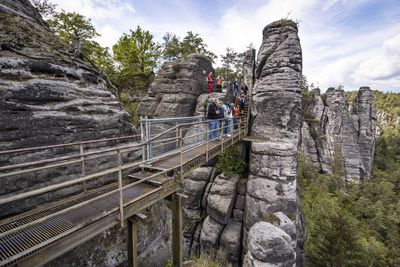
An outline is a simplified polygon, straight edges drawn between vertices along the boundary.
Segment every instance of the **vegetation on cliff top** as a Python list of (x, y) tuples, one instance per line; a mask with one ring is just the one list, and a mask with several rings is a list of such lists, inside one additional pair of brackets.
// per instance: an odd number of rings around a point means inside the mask
[[(306, 266), (400, 266), (400, 126), (388, 125), (377, 140), (373, 173), (371, 179), (363, 181), (361, 185), (349, 184), (343, 186), (343, 181), (340, 169), (335, 169), (333, 174), (321, 174), (318, 169), (304, 158), (300, 158), (298, 171), (303, 212), (306, 220), (307, 232), (305, 247)], [(390, 116), (395, 116), (400, 106), (399, 94), (375, 92), (376, 106), (378, 111), (383, 110)], [(349, 100), (355, 99), (354, 93), (348, 93)]]

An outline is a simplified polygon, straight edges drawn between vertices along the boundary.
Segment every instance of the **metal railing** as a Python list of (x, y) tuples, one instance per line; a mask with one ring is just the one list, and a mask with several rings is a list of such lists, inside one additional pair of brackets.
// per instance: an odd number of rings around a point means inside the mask
[[(150, 132), (145, 137), (143, 131), (140, 135), (136, 135), (63, 144), (0, 151), (0, 155), (4, 157), (20, 153), (32, 153), (44, 150), (69, 147), (79, 147), (79, 152), (56, 157), (8, 165), (0, 167), (0, 179), (34, 172), (47, 170), (59, 167), (65, 167), (72, 164), (80, 164), (81, 173), (79, 178), (63, 181), (26, 191), (4, 195), (0, 197), (0, 206), (9, 203), (36, 196), (75, 185), (82, 184), (86, 191), (86, 182), (106, 176), (116, 174), (117, 189), (112, 190), (90, 199), (48, 215), (0, 234), (1, 238), (41, 222), (100, 199), (115, 193), (119, 193), (119, 210), (120, 224), (124, 226), (124, 207), (130, 205), (132, 201), (123, 202), (123, 191), (138, 184), (175, 169), (180, 169), (181, 180), (183, 175), (183, 168), (189, 153), (199, 148), (204, 147), (196, 156), (204, 155), (207, 162), (212, 157), (211, 153), (217, 150), (223, 152), (228, 145), (234, 143), (234, 138), (239, 141), (246, 133), (248, 122), (245, 114), (231, 119), (207, 120), (202, 117), (193, 117), (182, 124), (182, 118), (170, 118), (171, 121), (178, 122), (173, 126), (158, 133)], [(169, 167), (145, 178), (123, 185), (123, 171), (130, 170), (140, 167), (150, 167), (159, 160), (179, 155), (179, 164)], [(90, 160), (98, 159), (102, 157), (115, 157), (116, 166), (105, 170), (89, 174), (86, 170), (86, 163)], [(102, 142), (117, 141), (129, 141), (125, 144), (119, 144), (112, 147), (89, 149), (85, 149), (85, 145), (97, 144)], [(140, 122), (143, 124), (160, 122), (165, 123), (168, 119), (147, 119)], [(140, 153), (140, 157), (133, 159), (123, 155), (132, 152)], [(210, 123), (219, 123), (217, 129), (209, 130)], [(158, 147), (163, 147), (162, 153), (154, 153)], [(150, 148), (153, 152), (150, 157), (145, 150)], [(220, 138), (214, 139), (209, 138), (216, 135), (216, 130)], [(230, 135), (224, 133), (224, 129), (230, 129)], [(197, 142), (184, 142), (193, 139)], [(200, 131), (193, 131), (193, 129), (203, 129)], [(138, 141), (139, 137), (146, 140)], [(233, 123), (225, 124), (228, 120)], [(124, 163), (124, 158), (129, 160)]]

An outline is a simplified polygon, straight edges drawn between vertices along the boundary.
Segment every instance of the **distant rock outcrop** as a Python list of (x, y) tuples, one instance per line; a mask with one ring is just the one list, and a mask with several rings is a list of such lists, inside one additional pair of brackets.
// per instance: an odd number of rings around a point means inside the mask
[[(246, 193), (246, 200), (244, 220), (244, 236), (248, 236), (248, 232), (255, 223), (262, 221), (270, 221), (278, 218), (274, 213), (285, 216), (285, 224), (292, 225), (297, 211), (296, 194), (297, 183), (296, 178), (298, 147), (300, 139), (301, 115), (301, 95), (302, 55), (297, 26), (293, 21), (281, 20), (266, 26), (263, 31), (263, 40), (258, 54), (255, 85), (253, 89), (251, 111), (251, 136), (258, 140), (251, 143), (250, 162), (250, 167)], [(250, 246), (244, 238), (243, 243), (244, 254)], [(291, 226), (290, 234), (295, 235), (295, 229)], [(254, 253), (250, 253), (245, 262), (251, 259), (248, 258)], [(248, 264), (247, 266), (265, 266)]]
[(339, 87), (337, 89), (329, 88), (325, 94), (326, 102), (322, 100), (319, 89), (314, 89), (311, 93), (311, 101), (305, 111), (305, 119), (302, 130), (302, 153), (323, 171), (328, 173), (335, 172), (339, 172), (348, 180), (355, 182), (371, 176), (375, 143), (376, 127), (376, 117), (372, 92), (368, 87), (361, 87), (355, 103), (350, 105), (343, 89)]

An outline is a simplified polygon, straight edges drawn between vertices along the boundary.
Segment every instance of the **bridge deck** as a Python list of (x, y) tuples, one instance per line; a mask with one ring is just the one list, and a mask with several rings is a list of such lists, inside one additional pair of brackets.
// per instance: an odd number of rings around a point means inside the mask
[[(181, 182), (177, 181), (178, 177), (165, 177), (168, 171), (179, 170), (182, 177), (192, 169), (202, 165), (241, 139), (244, 132), (240, 129), (229, 137), (225, 136), (222, 140), (185, 146), (181, 149), (170, 151), (164, 156), (156, 160), (151, 160), (142, 166), (145, 170), (128, 175), (123, 181), (122, 193), (123, 201), (121, 202), (117, 182), (94, 189), (81, 194), (65, 198), (61, 201), (44, 205), (36, 209), (0, 221), (0, 266), (36, 266), (41, 265), (59, 256), (107, 229), (122, 222), (121, 217), (121, 207), (123, 207), (123, 219), (127, 219), (160, 200), (178, 191)], [(41, 221), (39, 220), (44, 217), (67, 209), (77, 204), (77, 206), (63, 213)], [(89, 203), (84, 202), (96, 198), (96, 200)], [(15, 229), (22, 226), (27, 226), (22, 229)], [(127, 187), (133, 182), (133, 186)]]

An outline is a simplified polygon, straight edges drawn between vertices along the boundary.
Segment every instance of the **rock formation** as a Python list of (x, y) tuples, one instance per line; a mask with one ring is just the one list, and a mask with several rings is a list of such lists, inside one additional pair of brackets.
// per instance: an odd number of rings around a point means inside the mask
[[(75, 57), (71, 46), (61, 41), (48, 27), (34, 7), (26, 0), (2, 0), (0, 4), (0, 114), (0, 150), (49, 145), (104, 138), (132, 135), (135, 131), (130, 122), (130, 117), (123, 109), (117, 98), (108, 90), (109, 84), (106, 77), (87, 61)], [(116, 266), (126, 261), (126, 232), (116, 227), (110, 229), (45, 266)], [(154, 205), (147, 213), (151, 219), (139, 227), (139, 262), (144, 266), (161, 266), (170, 256), (171, 247), (168, 229), (171, 219), (164, 204)], [(52, 172), (44, 171), (29, 175), (2, 178), (1, 196), (41, 187), (60, 181), (59, 177), (68, 180), (81, 177), (80, 163), (64, 168), (59, 168)], [(64, 196), (82, 191), (82, 184), (65, 189), (26, 199), (15, 204), (11, 207), (4, 205), (0, 207), (0, 216), (6, 216)], [(27, 160), (37, 160), (79, 152), (79, 146), (69, 149), (51, 149), (38, 153), (22, 153), (11, 156), (0, 156), (0, 166), (20, 163)], [(86, 174), (112, 167), (116, 162), (115, 156), (86, 162)], [(88, 187), (99, 186), (117, 178), (113, 176), (87, 183)], [(114, 146), (116, 142), (104, 142), (98, 146)], [(85, 146), (85, 150), (97, 147), (92, 145)]]
[[(280, 212), (285, 215), (288, 224), (293, 226), (289, 231), (293, 236), (295, 231), (293, 221), (297, 210), (296, 199), (296, 177), (298, 146), (300, 139), (301, 113), (301, 91), (302, 55), (297, 26), (293, 21), (281, 20), (266, 26), (263, 31), (263, 40), (257, 57), (256, 80), (252, 95), (251, 116), (251, 136), (258, 140), (251, 143), (250, 162), (250, 167), (246, 193), (246, 201), (244, 219), (244, 236), (247, 236), (250, 228), (259, 221), (270, 221), (278, 217), (273, 213)], [(249, 245), (243, 237), (243, 252), (246, 253)]]
[(329, 88), (325, 94), (326, 102), (322, 100), (319, 89), (314, 89), (311, 93), (311, 103), (306, 108), (302, 131), (302, 153), (323, 171), (329, 173), (334, 172), (343, 174), (347, 180), (357, 182), (361, 179), (368, 178), (371, 176), (375, 142), (376, 126), (376, 117), (372, 92), (368, 87), (364, 87), (360, 88), (356, 101), (353, 105), (349, 105), (346, 95), (343, 89), (339, 87), (337, 89)]
[(199, 54), (190, 54), (189, 56), (179, 59), (172, 63), (165, 63), (148, 90), (148, 95), (142, 101), (138, 108), (138, 114), (143, 116), (160, 117), (173, 117), (192, 116), (195, 110), (197, 99), (201, 94), (207, 93), (207, 82), (206, 75), (202, 73), (214, 72), (210, 60), (203, 55)]
[[(123, 109), (117, 98), (107, 90), (107, 79), (94, 66), (69, 53), (70, 47), (55, 36), (37, 12), (27, 0), (13, 1), (6, 0), (0, 3), (1, 20), (0, 31), (1, 48), (0, 53), (0, 110), (1, 114), (0, 127), (0, 149), (4, 150), (27, 147), (31, 147), (121, 136), (134, 134), (134, 129), (130, 122), (130, 117)], [(47, 171), (38, 172), (33, 175), (15, 176), (4, 179), (0, 194), (9, 194), (39, 187), (49, 184), (62, 174), (65, 179), (74, 179), (81, 175), (80, 164), (70, 166), (67, 174), (62, 168), (56, 169), (54, 174)], [(6, 155), (0, 158), (1, 165), (15, 164), (30, 159), (38, 160), (72, 152), (79, 153), (79, 147), (74, 147), (70, 149), (51, 149), (37, 153), (25, 153)], [(22, 201), (11, 209), (2, 207), (0, 216), (12, 212), (60, 197), (65, 194), (77, 192), (82, 189), (82, 185), (65, 190), (57, 191), (36, 198)], [(88, 162), (88, 170), (94, 169), (109, 168), (111, 164), (116, 164), (116, 160), (111, 160), (104, 157), (104, 161)]]
[(292, 239), (286, 232), (271, 224), (266, 222), (258, 222), (252, 226), (249, 231), (248, 242), (248, 250), (244, 259), (243, 267), (264, 267), (270, 266), (289, 267), (294, 266), (295, 253), (292, 244)]

